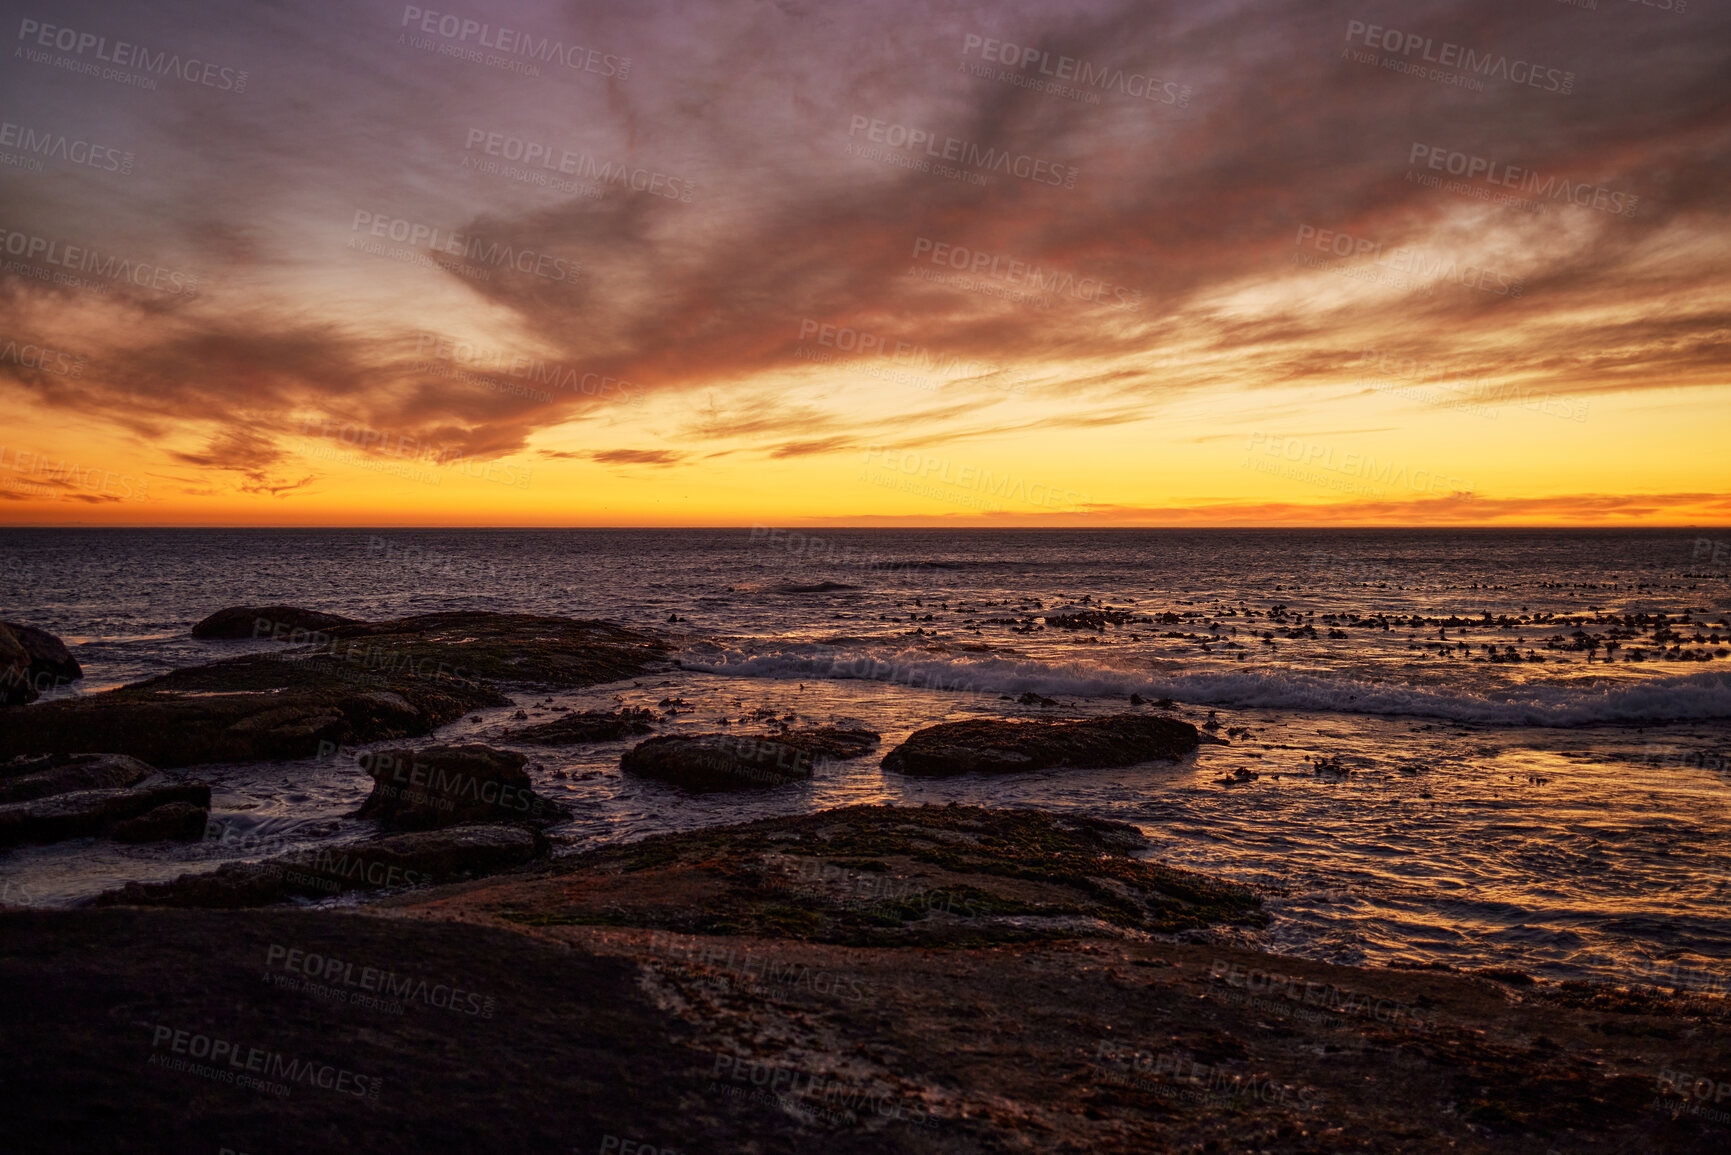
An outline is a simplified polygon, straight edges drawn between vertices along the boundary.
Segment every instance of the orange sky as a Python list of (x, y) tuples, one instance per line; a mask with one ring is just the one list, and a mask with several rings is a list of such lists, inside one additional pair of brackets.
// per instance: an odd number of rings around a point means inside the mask
[(1381, 4), (869, 4), (476, 5), (472, 11), (330, 1), (274, 12), (84, 4), (8, 8), (18, 54), (0, 79), (0, 523), (141, 525), (1035, 525), (1718, 524), (1730, 522), (1726, 203), (1731, 13), (1705, 6), (1679, 15), (1636, 5)]

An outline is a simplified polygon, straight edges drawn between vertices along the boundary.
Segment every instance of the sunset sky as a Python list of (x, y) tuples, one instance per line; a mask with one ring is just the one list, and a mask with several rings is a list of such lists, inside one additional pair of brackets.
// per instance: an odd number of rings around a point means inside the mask
[(371, 0), (183, 4), (5, 3), (6, 67), (0, 74), (0, 523), (22, 525), (950, 525), (1719, 524), (1731, 522), (1731, 7), (1485, 0), (1481, 2), (927, 3), (710, 2), (394, 4)]

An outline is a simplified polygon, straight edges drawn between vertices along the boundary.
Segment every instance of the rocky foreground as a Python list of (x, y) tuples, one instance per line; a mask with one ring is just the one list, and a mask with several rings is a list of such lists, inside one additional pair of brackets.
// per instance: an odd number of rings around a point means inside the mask
[(732, 1152), (1722, 1151), (1731, 1059), (1721, 1007), (1705, 1001), (1489, 974), (1350, 969), (1258, 954), (1232, 946), (1263, 922), (1262, 894), (1144, 861), (1135, 829), (1085, 817), (954, 807), (857, 807), (644, 840), (451, 885), (410, 887), (362, 909), (227, 911), (125, 907), (0, 914), (0, 1109), (7, 1151)]

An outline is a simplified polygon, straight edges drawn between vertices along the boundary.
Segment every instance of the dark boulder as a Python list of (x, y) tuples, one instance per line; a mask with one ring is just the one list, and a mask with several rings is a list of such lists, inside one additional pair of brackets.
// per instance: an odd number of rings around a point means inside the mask
[(209, 763), (296, 759), (332, 752), (342, 745), (423, 735), (480, 707), (506, 704), (508, 700), (492, 687), (455, 677), (418, 677), (405, 668), (372, 668), (327, 654), (304, 658), (293, 655), (255, 655), (177, 671), (114, 690), (0, 713), (0, 755), (80, 752), (94, 748), (126, 753), (163, 768)]
[(208, 807), (181, 801), (165, 803), (134, 818), (124, 820), (113, 827), (109, 835), (115, 841), (127, 843), (141, 843), (172, 840), (185, 841), (199, 841), (205, 836), (209, 817)]
[(561, 806), (534, 792), (529, 775), (523, 770), (525, 755), (478, 745), (379, 750), (360, 756), (360, 765), (374, 780), (374, 788), (356, 816), (377, 819), (382, 830), (415, 831), (478, 823), (528, 823), (541, 826), (559, 821), (568, 814)]
[(617, 740), (624, 737), (651, 733), (657, 716), (653, 711), (642, 708), (626, 708), (611, 712), (574, 712), (553, 721), (507, 733), (508, 740), (518, 743), (552, 746)]
[(34, 701), (38, 696), (30, 677), (31, 655), (7, 627), (0, 625), (0, 706), (8, 706), (26, 704)]
[(945, 776), (974, 772), (992, 774), (1057, 767), (1088, 768), (1122, 767), (1152, 760), (1176, 760), (1196, 750), (1200, 741), (1197, 729), (1188, 723), (1166, 718), (1121, 714), (1107, 717), (1064, 721), (1015, 721), (983, 719), (941, 724), (918, 731), (884, 757), (882, 768), (910, 775)]
[(129, 905), (234, 909), (263, 906), (296, 898), (329, 898), (349, 891), (374, 890), (460, 881), (519, 866), (547, 854), (550, 846), (540, 833), (520, 826), (476, 825), (402, 834), (357, 843), (297, 851), (258, 863), (229, 863), (211, 872), (185, 875), (166, 883), (131, 883), (94, 899), (97, 906)]
[(99, 753), (77, 753), (15, 758), (0, 765), (0, 804), (24, 802), (76, 790), (121, 788), (134, 785), (155, 773), (155, 768), (127, 755)]
[(815, 767), (825, 761), (854, 758), (876, 746), (880, 735), (864, 730), (817, 729), (766, 734), (731, 734), (667, 735), (646, 740), (621, 758), (623, 772), (662, 781), (699, 793), (778, 786), (812, 777)]
[(262, 607), (230, 607), (215, 612), (193, 625), (191, 633), (194, 638), (209, 640), (230, 640), (264, 638), (287, 641), (298, 644), (321, 640), (315, 636), (334, 626), (352, 624), (356, 619), (298, 607), (277, 605)]
[(533, 615), (466, 612), (421, 615), (393, 622), (337, 625), (317, 644), (275, 653), (250, 655), (181, 670), (107, 692), (37, 705), (26, 711), (0, 711), (0, 756), (104, 750), (129, 754), (164, 768), (206, 763), (297, 759), (331, 753), (340, 746), (421, 736), (480, 707), (509, 704), (491, 680), (578, 687), (640, 675), (668, 650), (660, 639), (604, 623)]
[(58, 637), (44, 630), (16, 622), (0, 621), (0, 626), (10, 632), (29, 656), (28, 675), (35, 689), (41, 692), (81, 679), (83, 675), (81, 667)]
[(74, 791), (39, 799), (0, 806), (0, 847), (29, 843), (51, 843), (75, 838), (107, 836), (125, 821), (139, 817), (169, 803), (186, 803), (208, 813), (210, 788), (204, 783), (177, 783), (121, 789), (98, 789)]

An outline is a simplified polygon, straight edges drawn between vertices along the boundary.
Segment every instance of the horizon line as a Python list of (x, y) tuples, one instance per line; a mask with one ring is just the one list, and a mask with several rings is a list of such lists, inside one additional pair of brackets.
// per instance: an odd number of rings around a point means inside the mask
[(1094, 531), (1099, 532), (1129, 531), (1264, 530), (1323, 531), (1520, 531), (1543, 530), (1654, 532), (1682, 530), (1705, 530), (1731, 532), (1731, 525), (1688, 523), (1654, 525), (1542, 523), (1408, 524), (1341, 525), (1336, 523), (1306, 524), (1047, 525), (925, 525), (754, 523), (674, 525), (505, 525), (418, 523), (363, 525), (324, 523), (263, 524), (257, 523), (213, 524), (189, 523), (120, 524), (71, 522), (67, 523), (0, 523), (0, 532), (18, 530), (347, 530), (355, 532), (449, 530), (602, 531), (833, 530), (940, 530), (970, 532), (1033, 531), (1038, 532)]

